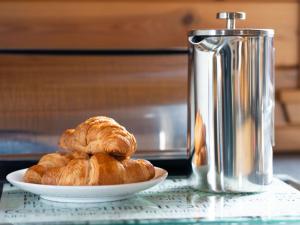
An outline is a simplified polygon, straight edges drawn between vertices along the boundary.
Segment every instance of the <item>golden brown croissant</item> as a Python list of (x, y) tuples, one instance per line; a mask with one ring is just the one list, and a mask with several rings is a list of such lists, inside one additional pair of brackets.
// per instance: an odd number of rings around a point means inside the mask
[(87, 159), (88, 155), (87, 154), (82, 152), (75, 151), (67, 154), (57, 153), (52, 153), (44, 155), (39, 161), (38, 164), (31, 167), (27, 170), (24, 176), (24, 180), (25, 182), (36, 183), (41, 183), (41, 180), (45, 172), (53, 168), (59, 168), (65, 166), (71, 160), (76, 158), (77, 159)]
[(117, 160), (113, 157), (107, 154), (103, 153), (97, 153), (91, 157), (90, 162), (90, 175), (88, 184), (91, 185), (104, 185), (121, 184), (125, 183), (125, 174), (126, 172), (124, 167), (121, 162)]
[(140, 182), (152, 179), (154, 177), (155, 173), (154, 167), (153, 166), (149, 161), (140, 159), (135, 160), (131, 159), (126, 159), (122, 161), (122, 163), (124, 167), (126, 172), (125, 175), (125, 183), (129, 183)]
[(154, 177), (155, 173), (153, 165), (149, 162), (145, 160), (135, 160), (128, 158), (136, 151), (136, 142), (135, 137), (113, 119), (99, 116), (100, 117), (93, 117), (80, 124), (74, 129), (69, 129), (64, 132), (60, 140), (60, 146), (68, 152), (66, 153), (54, 153), (43, 156), (40, 160), (37, 165), (31, 167), (25, 172), (24, 179), (26, 182), (52, 185), (108, 185), (129, 183), (145, 181)]
[(63, 171), (63, 167), (54, 167), (56, 168), (51, 168), (46, 171), (45, 172), (41, 178), (40, 183), (41, 184), (54, 185), (58, 185)]
[(74, 129), (69, 129), (64, 132), (61, 137), (59, 143), (62, 148), (70, 151), (77, 150), (91, 154), (102, 152), (107, 153), (114, 156), (126, 158), (131, 156), (135, 152), (136, 148), (136, 140), (134, 136), (130, 133), (122, 126), (112, 119), (107, 117), (101, 116), (93, 117), (87, 120), (79, 125)]
[(27, 170), (24, 175), (24, 178), (23, 178), (25, 182), (32, 183), (40, 184), (41, 182), (41, 180), (46, 170), (47, 169), (43, 166), (39, 165), (35, 165), (27, 169)]
[[(72, 159), (66, 166), (62, 167), (59, 175), (58, 185), (86, 185), (88, 181), (89, 163), (90, 162), (86, 159)], [(43, 180), (42, 178), (42, 182), (46, 182)], [(47, 175), (47, 172), (44, 174)]]
[[(145, 181), (153, 178), (155, 174), (153, 165), (149, 162), (145, 160), (139, 160), (127, 159), (120, 161), (105, 153), (95, 153), (90, 159), (76, 158), (69, 160), (67, 164), (61, 167), (52, 167), (44, 170), (38, 173), (39, 165), (34, 166), (28, 169), (24, 178), (26, 182), (46, 184), (51, 185), (108, 185), (130, 183)], [(28, 174), (30, 174), (30, 180), (28, 175)], [(25, 178), (27, 173), (27, 179)], [(36, 175), (36, 174), (38, 174), (38, 179)]]

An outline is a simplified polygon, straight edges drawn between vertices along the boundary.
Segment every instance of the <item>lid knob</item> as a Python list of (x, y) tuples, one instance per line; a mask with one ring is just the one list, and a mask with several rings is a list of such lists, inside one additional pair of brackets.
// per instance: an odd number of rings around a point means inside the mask
[(227, 21), (227, 29), (235, 29), (235, 21), (236, 19), (240, 19), (242, 20), (246, 19), (246, 13), (244, 12), (218, 12), (216, 16), (217, 19), (226, 19)]

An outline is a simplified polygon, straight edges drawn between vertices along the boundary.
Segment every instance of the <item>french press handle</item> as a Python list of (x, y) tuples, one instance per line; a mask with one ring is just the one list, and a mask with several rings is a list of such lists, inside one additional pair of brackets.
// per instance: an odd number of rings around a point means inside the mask
[(227, 29), (235, 29), (235, 23), (236, 19), (238, 19), (245, 20), (246, 18), (246, 13), (244, 12), (218, 12), (216, 16), (217, 19), (226, 19), (227, 21)]

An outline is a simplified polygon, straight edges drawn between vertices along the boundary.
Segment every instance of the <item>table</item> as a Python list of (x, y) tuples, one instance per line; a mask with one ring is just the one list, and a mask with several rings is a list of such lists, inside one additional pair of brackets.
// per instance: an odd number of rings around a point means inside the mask
[(130, 199), (119, 201), (103, 203), (91, 203), (87, 204), (69, 203), (61, 203), (44, 200), (33, 194), (24, 192), (4, 182), (0, 205), (0, 224), (6, 224), (10, 223), (17, 224), (87, 224), (185, 224), (195, 224), (201, 222), (201, 224), (228, 224), (240, 222), (251, 222), (251, 224), (273, 224), (283, 222), (290, 224), (300, 224), (300, 192), (276, 178), (265, 193), (246, 194), (217, 194), (201, 192), (190, 187), (187, 179), (174, 177), (169, 179), (157, 186), (138, 194), (134, 197)]

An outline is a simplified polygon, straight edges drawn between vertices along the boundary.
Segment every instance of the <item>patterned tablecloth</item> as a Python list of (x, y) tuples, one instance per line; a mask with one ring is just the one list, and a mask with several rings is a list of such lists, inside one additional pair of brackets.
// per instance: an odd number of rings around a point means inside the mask
[(276, 221), (300, 222), (300, 192), (290, 186), (279, 180), (275, 179), (267, 192), (252, 194), (218, 194), (206, 193), (195, 190), (190, 187), (185, 179), (167, 179), (166, 181), (157, 186), (138, 194), (131, 199), (119, 201), (103, 203), (90, 203), (86, 204), (72, 203), (60, 203), (48, 201), (41, 199), (36, 195), (22, 191), (8, 184), (4, 184), (0, 205), (0, 223), (50, 223), (59, 222), (68, 224), (71, 222), (77, 224), (89, 222), (90, 223), (134, 223), (138, 222), (143, 223), (186, 223), (201, 222), (205, 223), (218, 222), (254, 221), (261, 222)]

